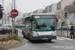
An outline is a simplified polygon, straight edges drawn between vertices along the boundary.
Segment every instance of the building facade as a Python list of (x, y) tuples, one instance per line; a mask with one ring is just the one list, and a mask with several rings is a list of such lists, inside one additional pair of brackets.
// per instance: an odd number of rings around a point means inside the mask
[(29, 16), (33, 14), (43, 13), (44, 11), (44, 9), (39, 9), (32, 12), (26, 13), (25, 13), (23, 17), (25, 17)]
[[(64, 21), (65, 24), (63, 25), (67, 25), (65, 26), (69, 25), (70, 22), (67, 21), (70, 19), (67, 19), (69, 18), (65, 19), (64, 12), (66, 12), (65, 9), (65, 7), (71, 5), (75, 4), (75, 0), (68, 0), (70, 1), (66, 0), (62, 0), (57, 3), (52, 4), (46, 7), (44, 11), (46, 11), (46, 13), (55, 13), (58, 19), (58, 26), (62, 27), (61, 26)], [(69, 16), (71, 14), (68, 14), (68, 18)], [(67, 9), (67, 11), (68, 11), (68, 10)], [(70, 9), (70, 11), (71, 11), (71, 10)]]
[[(62, 0), (57, 3), (52, 4), (45, 7), (45, 9), (39, 9), (29, 13), (27, 13), (25, 17), (32, 14), (43, 13), (55, 13), (58, 19), (58, 26), (60, 26), (61, 27), (63, 22), (65, 24), (62, 25), (66, 26), (68, 26), (70, 22), (68, 21), (70, 20), (69, 17), (74, 16), (73, 14), (75, 13), (69, 14), (68, 10), (69, 11), (70, 11), (75, 12), (75, 9), (73, 10), (72, 11), (71, 8), (74, 8), (75, 6), (73, 7), (71, 7), (70, 10), (66, 8), (66, 6), (73, 5), (75, 4), (75, 0)], [(64, 12), (68, 12), (67, 17), (66, 19), (65, 17)], [(70, 12), (70, 13), (71, 13), (72, 12)]]

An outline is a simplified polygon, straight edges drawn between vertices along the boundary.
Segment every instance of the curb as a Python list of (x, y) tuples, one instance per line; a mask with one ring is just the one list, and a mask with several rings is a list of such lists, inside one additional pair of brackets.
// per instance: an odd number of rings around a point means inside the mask
[(18, 41), (20, 42), (16, 42), (8, 44), (0, 44), (0, 48), (4, 48), (2, 50), (4, 49), (5, 50), (14, 48), (22, 46), (25, 44), (23, 41)]

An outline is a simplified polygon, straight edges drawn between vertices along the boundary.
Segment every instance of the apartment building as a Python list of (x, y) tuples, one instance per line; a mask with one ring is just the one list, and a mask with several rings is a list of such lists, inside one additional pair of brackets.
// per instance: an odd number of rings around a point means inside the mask
[[(47, 13), (56, 13), (58, 20), (59, 20), (58, 25), (59, 26), (61, 26), (64, 21), (65, 24), (63, 25), (67, 25), (71, 22), (66, 22), (70, 19), (65, 19), (64, 16), (65, 18), (64, 13), (65, 11), (66, 13), (65, 8), (66, 6), (73, 5), (75, 2), (75, 0), (62, 0), (57, 3), (52, 4), (46, 7), (44, 11)], [(69, 13), (69, 15), (70, 15), (70, 14)], [(68, 17), (69, 17), (69, 16), (68, 15)]]
[(38, 9), (34, 11), (33, 10), (33, 14), (43, 13), (44, 9)]
[(49, 13), (49, 6), (50, 5), (46, 6), (44, 12), (42, 13)]
[[(68, 26), (71, 22), (69, 18), (71, 15), (70, 13), (69, 15), (69, 12), (70, 8), (69, 11), (67, 8), (66, 11), (65, 10), (66, 6), (73, 5), (75, 1), (75, 0), (68, 0), (70, 1), (66, 0), (61, 0), (61, 1), (57, 3), (57, 10), (60, 17), (59, 19), (63, 20), (57, 23), (60, 23), (57, 25), (61, 26), (64, 21), (65, 24), (63, 25)], [(64, 17), (64, 12), (67, 12), (68, 12), (68, 15), (66, 20)], [(71, 8), (73, 8), (72, 6)], [(73, 10), (71, 10), (71, 11), (72, 11)]]
[(44, 9), (38, 9), (32, 12), (26, 13), (25, 12), (24, 17), (26, 17), (33, 14), (43, 13)]
[[(69, 16), (70, 18), (71, 14), (68, 13), (68, 14), (67, 18), (68, 16), (67, 20), (64, 15), (64, 12), (68, 12), (68, 8), (67, 10), (66, 6), (73, 5), (75, 4), (75, 0), (62, 0), (57, 3), (54, 3), (45, 7), (45, 9), (39, 9), (32, 12), (26, 14), (25, 17), (31, 15), (31, 14), (44, 13), (55, 13), (58, 19), (58, 26), (60, 26), (62, 25), (63, 22), (65, 26), (66, 24), (66, 26), (69, 25), (70, 21)], [(65, 9), (66, 9), (66, 10), (65, 11)], [(72, 15), (72, 16), (73, 16), (74, 15)]]
[(58, 12), (57, 9), (57, 4), (55, 2), (52, 6), (52, 11), (53, 13), (57, 13)]
[(52, 12), (56, 12), (57, 10), (57, 12), (61, 10), (64, 11), (65, 7), (69, 5), (73, 5), (75, 0), (68, 0), (70, 1), (66, 0), (62, 0), (57, 3), (58, 4), (53, 4), (52, 7)]

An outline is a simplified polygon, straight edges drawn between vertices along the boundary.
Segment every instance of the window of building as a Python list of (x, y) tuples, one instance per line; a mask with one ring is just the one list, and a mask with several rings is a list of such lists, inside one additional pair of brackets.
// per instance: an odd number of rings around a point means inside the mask
[(34, 11), (33, 14), (37, 14), (37, 11)]
[(48, 11), (48, 5), (45, 9), (46, 14)]
[(43, 10), (43, 13), (46, 13), (46, 10)]
[(65, 22), (63, 22), (62, 21), (61, 26), (65, 26)]
[(53, 5), (49, 6), (49, 12), (53, 11), (52, 10), (52, 6)]
[(57, 10), (61, 9), (61, 2), (60, 2), (58, 3), (57, 4)]
[(72, 3), (75, 4), (75, 1)]

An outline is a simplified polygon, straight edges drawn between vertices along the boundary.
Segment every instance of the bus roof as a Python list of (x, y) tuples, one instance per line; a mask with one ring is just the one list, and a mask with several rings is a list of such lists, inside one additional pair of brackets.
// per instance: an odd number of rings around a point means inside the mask
[(39, 14), (31, 14), (34, 15), (55, 15), (55, 13), (41, 13)]
[(42, 13), (38, 14), (33, 14), (29, 16), (23, 18), (27, 18), (32, 16), (33, 15), (55, 15), (55, 13)]

